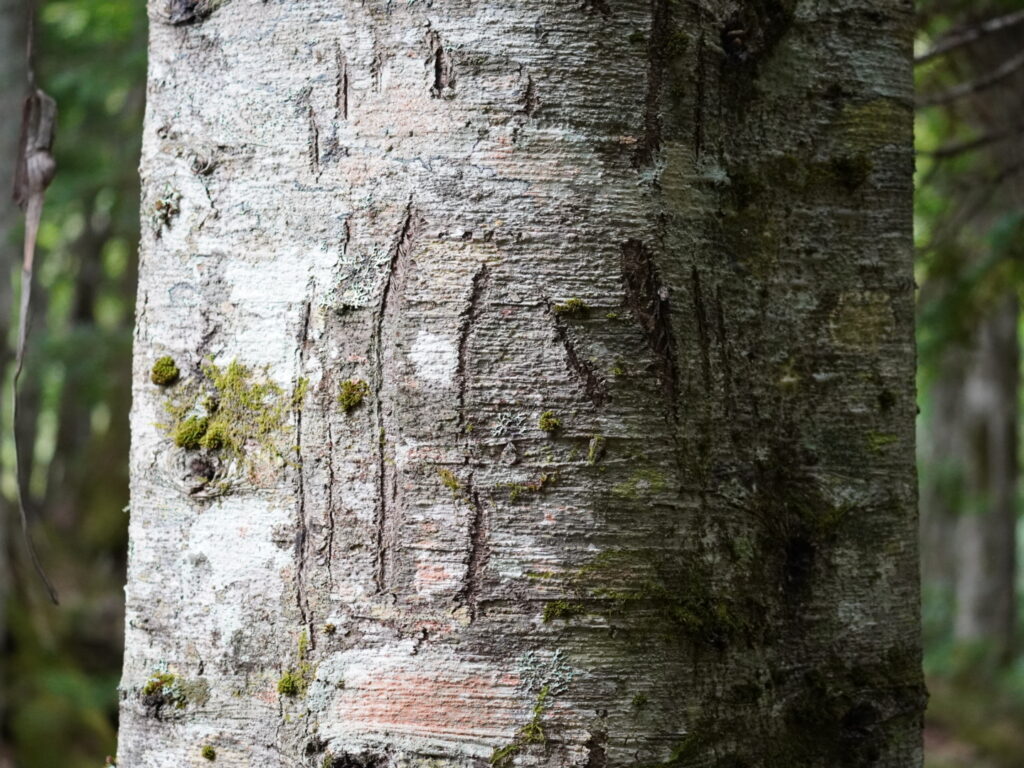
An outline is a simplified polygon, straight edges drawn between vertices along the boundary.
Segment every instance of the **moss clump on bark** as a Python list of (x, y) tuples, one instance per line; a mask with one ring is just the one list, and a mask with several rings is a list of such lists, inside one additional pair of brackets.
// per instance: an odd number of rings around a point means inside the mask
[(450, 470), (446, 468), (438, 468), (437, 473), (443, 485), (453, 492), (459, 491), (461, 487), (460, 483), (456, 475)]
[(556, 315), (566, 317), (581, 318), (586, 316), (589, 312), (589, 306), (582, 299), (574, 297), (569, 299), (563, 303), (553, 305), (552, 310)]
[(559, 619), (569, 619), (583, 614), (587, 611), (581, 603), (564, 600), (556, 600), (546, 604), (543, 611), (543, 622), (546, 623)]
[(215, 748), (211, 745), (207, 744), (202, 746), (200, 751), (201, 757), (209, 761), (214, 761), (216, 758), (216, 752)]
[(281, 458), (280, 434), (285, 431), (290, 412), (296, 407), (296, 394), (305, 391), (302, 381), (291, 396), (267, 376), (266, 371), (259, 372), (236, 361), (222, 367), (210, 361), (203, 365), (201, 379), (179, 389), (175, 397), (164, 405), (171, 422), (164, 427), (176, 445), (187, 450), (203, 450), (221, 453), (231, 458), (243, 458), (255, 450)]
[(532, 708), (531, 720), (518, 731), (514, 740), (508, 744), (494, 749), (489, 762), (495, 768), (510, 768), (516, 755), (529, 745), (546, 743), (547, 739), (542, 720), (548, 706), (548, 700), (550, 696), (550, 686), (543, 686), (539, 692)]
[(562, 425), (562, 421), (553, 410), (545, 410), (540, 416), (538, 422), (538, 427), (543, 431), (552, 434), (561, 429)]
[(338, 401), (344, 412), (348, 413), (360, 405), (369, 394), (369, 385), (364, 380), (350, 379), (341, 383)]
[(150, 379), (154, 384), (164, 387), (170, 386), (176, 383), (180, 378), (180, 371), (173, 358), (169, 356), (164, 356), (157, 359), (152, 366), (150, 373)]
[(189, 416), (176, 425), (173, 432), (173, 439), (176, 446), (189, 450), (194, 450), (199, 448), (208, 429), (209, 421), (206, 416)]

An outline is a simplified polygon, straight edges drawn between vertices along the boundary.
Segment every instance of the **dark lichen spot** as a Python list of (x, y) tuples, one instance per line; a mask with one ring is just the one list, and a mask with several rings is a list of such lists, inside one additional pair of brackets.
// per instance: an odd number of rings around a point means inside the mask
[(636, 709), (642, 709), (646, 707), (649, 701), (647, 695), (642, 693), (637, 693), (639, 694), (634, 695), (631, 701), (632, 707)]
[(832, 159), (830, 163), (830, 168), (838, 183), (848, 191), (853, 192), (866, 182), (873, 168), (873, 163), (867, 156), (862, 155), (843, 156)]
[(538, 422), (538, 427), (543, 431), (549, 433), (553, 433), (559, 430), (563, 423), (553, 410), (546, 410), (540, 416)]
[(323, 626), (323, 632), (325, 635), (332, 636), (336, 634), (337, 628), (333, 623), (328, 623)]
[(153, 383), (159, 386), (169, 386), (175, 384), (180, 378), (180, 370), (171, 356), (164, 356), (157, 359), (153, 365), (150, 374), (150, 378)]
[(343, 410), (348, 413), (360, 405), (369, 394), (370, 390), (366, 381), (354, 379), (342, 381), (338, 400)]

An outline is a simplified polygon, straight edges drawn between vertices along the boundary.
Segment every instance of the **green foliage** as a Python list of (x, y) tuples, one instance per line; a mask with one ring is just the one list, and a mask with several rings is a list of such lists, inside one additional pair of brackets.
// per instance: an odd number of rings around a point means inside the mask
[(460, 483), (456, 475), (450, 470), (446, 468), (438, 468), (437, 473), (440, 478), (443, 485), (454, 493), (460, 489)]
[(214, 761), (216, 758), (216, 752), (215, 748), (211, 745), (207, 744), (202, 746), (200, 750), (200, 753), (203, 758), (209, 761)]
[(566, 302), (553, 305), (553, 312), (557, 315), (566, 317), (581, 318), (586, 316), (589, 311), (589, 306), (582, 299), (574, 297), (569, 299)]

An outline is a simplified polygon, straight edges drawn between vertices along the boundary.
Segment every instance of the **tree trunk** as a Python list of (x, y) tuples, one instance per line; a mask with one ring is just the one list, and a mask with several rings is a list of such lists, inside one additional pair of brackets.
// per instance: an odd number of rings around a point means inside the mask
[(515, 2), (219, 3), (151, 2), (149, 96), (142, 163), (144, 225), (134, 372), (131, 539), (119, 763), (129, 767), (198, 764), (204, 753), (220, 765), (309, 766), (915, 766), (921, 762), (911, 246), (911, 5), (883, 2)]
[(1018, 303), (1016, 297), (1004, 297), (993, 311), (979, 323), (974, 350), (966, 374), (961, 404), (965, 454), (966, 497), (957, 528), (957, 553), (955, 638), (962, 643), (984, 643), (992, 647), (994, 658), (1007, 661), (1012, 658), (1016, 612), (1016, 536), (1018, 457), (1017, 445), (1019, 378)]
[[(0, 0), (0, 110), (6, 117), (0, 126), (0, 262), (8, 266), (0, 281), (0, 381), (7, 382), (8, 366), (13, 356), (8, 344), (12, 301), (12, 280), (17, 273), (14, 266), (20, 264), (21, 249), (17, 239), (19, 213), (12, 197), (14, 173), (21, 121), (12, 117), (20, 114), (26, 87), (25, 26), (24, 4), (13, 0)], [(6, 723), (8, 705), (6, 660), (8, 656), (7, 611), (13, 579), (9, 557), (17, 532), (17, 513), (13, 506), (13, 499), (5, 494), (0, 503), (3, 515), (0, 524), (0, 724)], [(0, 739), (0, 766), (9, 765), (8, 746)], [(13, 479), (13, 467), (7, 466), (6, 460), (0, 460), (0, 475)], [(5, 435), (10, 433), (6, 416), (2, 421)], [(10, 413), (6, 401), (2, 412)], [(9, 398), (9, 393), (2, 393), (5, 400)]]

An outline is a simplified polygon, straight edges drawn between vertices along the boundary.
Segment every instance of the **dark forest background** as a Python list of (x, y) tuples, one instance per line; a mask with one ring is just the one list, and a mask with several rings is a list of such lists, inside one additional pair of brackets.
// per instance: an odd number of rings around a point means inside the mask
[[(0, 435), (0, 768), (98, 768), (115, 749), (117, 697), (123, 634), (123, 589), (127, 543), (127, 469), (130, 357), (139, 224), (137, 168), (145, 92), (146, 15), (143, 0), (39, 0), (36, 13), (35, 69), (40, 83), (59, 103), (56, 151), (58, 174), (48, 193), (38, 249), (30, 351), (22, 381), (22, 467), (38, 545), (64, 600), (60, 608), (50, 606), (29, 565), (17, 525), (9, 392), (17, 321), (21, 220), (6, 191), (0, 192), (0, 247), (6, 272), (0, 280)], [(1018, 445), (1021, 428), (1020, 293), (1024, 280), (1024, 0), (923, 0), (918, 4), (916, 274), (919, 290), (919, 450), (925, 662), (931, 696), (926, 729), (927, 768), (1020, 768), (1024, 763), (1024, 658), (1018, 521), (1021, 510)], [(0, 184), (9, 189), (25, 82), (26, 2), (0, 0)]]

